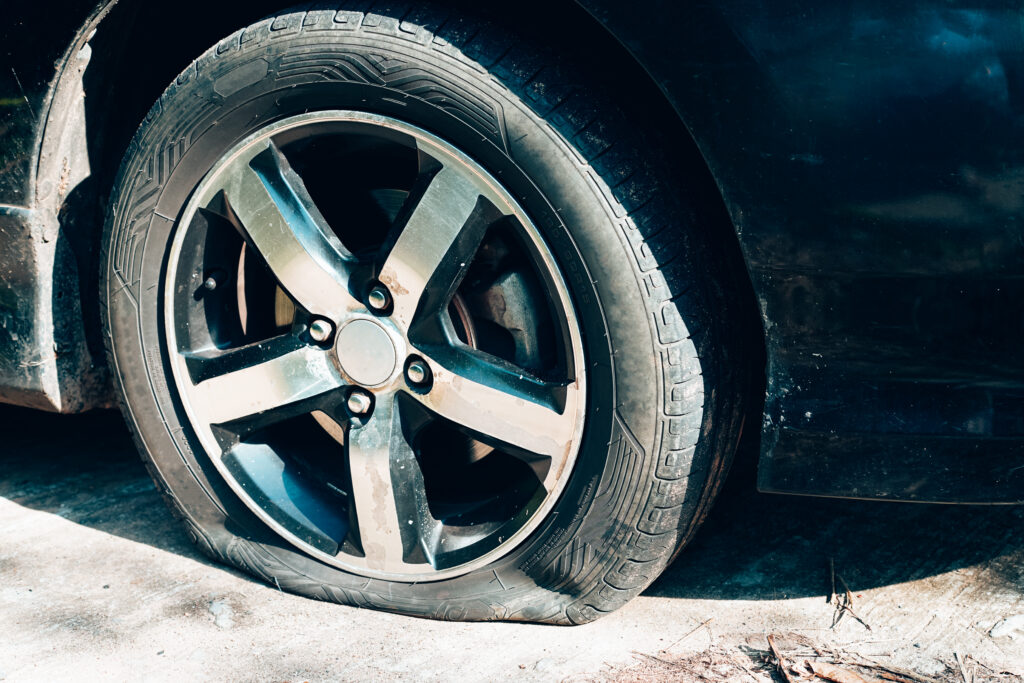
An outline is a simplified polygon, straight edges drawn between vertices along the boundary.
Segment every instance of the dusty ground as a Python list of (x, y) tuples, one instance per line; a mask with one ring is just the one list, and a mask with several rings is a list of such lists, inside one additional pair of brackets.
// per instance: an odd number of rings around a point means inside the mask
[[(191, 546), (155, 492), (116, 414), (60, 417), (0, 407), (0, 679), (7, 681), (72, 679), (215, 680), (547, 680), (783, 680), (767, 661), (766, 635), (772, 633), (794, 679), (811, 681), (805, 661), (884, 664), (888, 669), (860, 669), (893, 680), (1018, 680), (1024, 672), (1024, 615), (1024, 577), (1024, 509), (950, 507), (830, 501), (754, 494), (749, 466), (739, 466), (700, 537), (655, 586), (619, 612), (585, 627), (563, 628), (530, 625), (438, 623), (319, 603), (279, 592), (206, 560)], [(835, 606), (825, 602), (831, 587), (830, 557), (836, 573), (850, 588), (854, 611), (871, 630), (848, 615), (832, 630)]]

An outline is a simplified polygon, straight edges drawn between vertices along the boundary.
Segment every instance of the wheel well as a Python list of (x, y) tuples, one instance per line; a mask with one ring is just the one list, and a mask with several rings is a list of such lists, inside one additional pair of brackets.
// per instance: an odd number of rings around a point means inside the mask
[[(223, 37), (267, 15), (290, 6), (281, 0), (228, 0), (214, 3), (197, 0), (116, 0), (102, 16), (88, 40), (92, 53), (85, 72), (77, 76), (68, 65), (58, 79), (80, 78), (85, 96), (85, 133), (90, 175), (66, 197), (60, 211), (62, 229), (77, 265), (86, 343), (95, 363), (104, 363), (98, 296), (98, 244), (105, 209), (122, 156), (144, 116), (166, 87), (190, 62)], [(732, 281), (726, 285), (750, 302), (750, 319), (737, 322), (752, 339), (752, 364), (763, 364), (763, 335), (753, 293), (734, 230), (716, 184), (682, 120), (652, 78), (612, 34), (572, 0), (529, 0), (517, 3), (487, 3), (486, 10), (470, 0), (434, 0), (438, 3), (466, 9), (514, 29), (537, 43), (556, 46), (558, 52), (613, 86), (616, 98), (629, 116), (657, 138), (658, 146), (670, 160), (690, 199), (700, 198), (699, 219), (716, 234)], [(60, 178), (39, 178), (38, 182), (60, 182)], [(47, 128), (45, 136), (64, 134)]]
[[(118, 0), (100, 22), (91, 40), (92, 58), (83, 79), (87, 96), (87, 127), (93, 175), (98, 175), (98, 189), (108, 190), (127, 144), (150, 107), (170, 82), (194, 59), (224, 36), (288, 5), (280, 0), (231, 0), (213, 3), (188, 0), (152, 2), (148, 0)], [(571, 61), (584, 62), (589, 71), (602, 74), (602, 80), (613, 84), (624, 108), (635, 107), (645, 126), (663, 132), (664, 141), (674, 146), (673, 156), (687, 164), (686, 170), (709, 174), (684, 125), (657, 85), (623, 45), (587, 12), (570, 0), (528, 0), (511, 5), (495, 3), (483, 8), (468, 0), (434, 0), (439, 3), (486, 15), (497, 23), (515, 26), (515, 30), (542, 44), (554, 46)], [(187, 24), (182, 30), (173, 30), (167, 17), (198, 17), (192, 22), (178, 21), (174, 25)], [(523, 21), (523, 17), (543, 17), (543, 21)]]

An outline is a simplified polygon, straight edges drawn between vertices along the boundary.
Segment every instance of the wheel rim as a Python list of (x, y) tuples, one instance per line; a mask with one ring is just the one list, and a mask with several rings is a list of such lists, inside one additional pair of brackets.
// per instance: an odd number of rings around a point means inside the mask
[[(446, 579), (488, 564), (518, 547), (546, 518), (564, 488), (575, 463), (583, 427), (586, 392), (584, 353), (578, 321), (555, 259), (523, 209), (486, 171), (452, 146), (421, 129), (392, 118), (352, 111), (325, 111), (288, 118), (256, 132), (227, 153), (202, 180), (182, 214), (170, 250), (164, 294), (166, 337), (172, 372), (185, 412), (204, 450), (225, 480), (255, 514), (297, 547), (335, 566), (369, 577), (412, 582)], [(349, 179), (336, 194), (330, 187), (338, 173)]]

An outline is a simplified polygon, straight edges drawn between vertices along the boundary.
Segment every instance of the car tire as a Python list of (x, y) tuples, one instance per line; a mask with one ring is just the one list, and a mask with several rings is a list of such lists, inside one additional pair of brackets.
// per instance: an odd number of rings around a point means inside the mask
[[(515, 37), (511, 28), (428, 7), (405, 13), (350, 11), (338, 9), (293, 10), (267, 18), (220, 41), (181, 73), (153, 107), (130, 144), (113, 189), (103, 238), (101, 295), (109, 356), (123, 412), (155, 481), (202, 551), (281, 589), (323, 600), (433, 618), (582, 624), (614, 610), (648, 586), (696, 530), (724, 477), (740, 432), (745, 374), (718, 248), (652, 143), (607, 95), (550, 51)], [(417, 300), (407, 299), (401, 266), (435, 250), (430, 238), (413, 246), (391, 271), (384, 253), (399, 249), (391, 229), (424, 223), (416, 188), (425, 167), (452, 171), (450, 191), (475, 193), (486, 249), (513, 265), (501, 273), (476, 250), (443, 278), (424, 270)], [(487, 404), (496, 379), (525, 368), (556, 396), (550, 430), (562, 451), (527, 434), (538, 404), (513, 376), (507, 389), (519, 402)], [(272, 220), (299, 221), (314, 238), (275, 242), (253, 225), (268, 215), (249, 201), (253, 168), (270, 194), (275, 186), (302, 209), (299, 219), (278, 207)], [(257, 368), (288, 352), (318, 366), (313, 376), (255, 371), (202, 390), (208, 360), (232, 354)], [(363, 176), (387, 175), (391, 156), (421, 173), (405, 189), (363, 186)], [(366, 431), (386, 407), (417, 422), (415, 438), (404, 416), (397, 432)], [(472, 376), (483, 389), (461, 397), (460, 409), (432, 397)], [(356, 461), (394, 476), (383, 495), (368, 492)], [(347, 279), (327, 298), (317, 283), (328, 260), (343, 272)], [(305, 277), (279, 255), (305, 244)], [(388, 227), (370, 237), (338, 228), (356, 221)], [(462, 546), (446, 554), (416, 535), (422, 532)], [(317, 168), (329, 178), (304, 187), (294, 178)], [(349, 295), (348, 319), (323, 313)], [(492, 296), (508, 299), (497, 313), (491, 303), (453, 304)], [(399, 459), (423, 472), (399, 480)], [(375, 532), (368, 521), (380, 508), (390, 515)], [(340, 176), (330, 176), (324, 148), (337, 160)], [(391, 527), (407, 512), (413, 533)], [(316, 216), (307, 203), (341, 205)], [(383, 449), (374, 458), (359, 451), (373, 442)], [(430, 326), (417, 321), (434, 298)], [(468, 343), (488, 331), (497, 341)], [(488, 457), (504, 462), (481, 474)], [(280, 413), (286, 395), (299, 398)]]

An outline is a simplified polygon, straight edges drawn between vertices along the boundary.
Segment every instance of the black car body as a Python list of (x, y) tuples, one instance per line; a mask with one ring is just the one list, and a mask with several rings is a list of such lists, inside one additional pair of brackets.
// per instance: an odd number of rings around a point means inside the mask
[[(635, 124), (669, 129), (736, 240), (752, 287), (751, 315), (762, 331), (766, 377), (764, 414), (747, 416), (747, 427), (761, 430), (759, 486), (766, 491), (897, 500), (1024, 503), (1024, 43), (1024, 12), (1000, 3), (751, 1), (665, 2), (651, 8), (606, 0), (559, 1), (536, 7), (524, 2), (507, 11), (534, 13), (540, 40), (564, 40), (585, 59), (611, 66), (649, 106), (649, 119)], [(3, 9), (0, 102), (0, 402), (71, 413), (111, 403), (98, 318), (95, 243), (116, 167), (137, 125), (162, 89), (196, 54), (234, 27), (231, 17), (254, 20), (278, 6), (268, 2), (226, 2), (206, 12), (215, 18), (178, 35), (165, 32), (157, 17), (188, 16), (189, 3), (66, 0), (48, 3), (17, 3)], [(569, 14), (586, 28), (569, 38), (546, 34), (543, 16)]]

